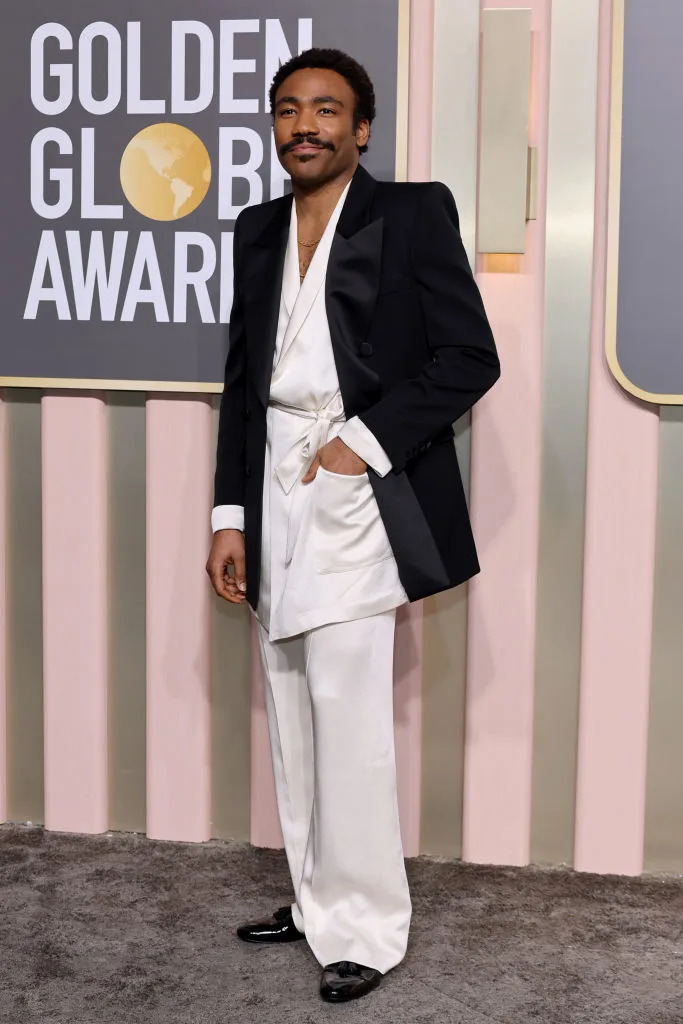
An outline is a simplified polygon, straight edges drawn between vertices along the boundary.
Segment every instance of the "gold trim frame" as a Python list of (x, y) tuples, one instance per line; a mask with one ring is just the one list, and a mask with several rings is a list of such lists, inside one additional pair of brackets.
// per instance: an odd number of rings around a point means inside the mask
[(618, 360), (617, 349), (618, 282), (619, 268), (620, 202), (622, 134), (625, 13), (625, 0), (613, 0), (612, 49), (609, 158), (607, 249), (605, 292), (605, 349), (607, 361), (611, 372), (622, 388), (632, 395), (648, 403), (679, 405), (683, 404), (683, 394), (660, 394), (647, 391), (634, 384), (625, 374)]
[(216, 384), (209, 382), (146, 381), (132, 380), (105, 380), (93, 378), (62, 378), (0, 377), (0, 387), (19, 387), (51, 389), (60, 391), (71, 390), (99, 391), (103, 390), (122, 391), (167, 392), (213, 394), (222, 393), (224, 383)]
[[(224, 382), (189, 382), (142, 380), (113, 380), (90, 378), (42, 377), (10, 377), (0, 376), (0, 387), (37, 388), (61, 390), (118, 391), (133, 391), (201, 394), (222, 394)], [(398, 182), (407, 180), (409, 62), (410, 40), (410, 0), (397, 0), (398, 31), (396, 119), (395, 177)]]

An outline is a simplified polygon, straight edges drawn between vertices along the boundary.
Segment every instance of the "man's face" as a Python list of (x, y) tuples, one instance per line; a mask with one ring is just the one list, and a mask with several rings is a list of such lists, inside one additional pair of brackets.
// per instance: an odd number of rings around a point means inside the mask
[(354, 132), (353, 121), (355, 94), (346, 79), (337, 72), (328, 69), (306, 68), (294, 72), (283, 81), (277, 91), (274, 109), (274, 137), (280, 162), (294, 181), (304, 185), (318, 185), (354, 170), (358, 162), (358, 147), (366, 143), (369, 132), (369, 123), (363, 119)]

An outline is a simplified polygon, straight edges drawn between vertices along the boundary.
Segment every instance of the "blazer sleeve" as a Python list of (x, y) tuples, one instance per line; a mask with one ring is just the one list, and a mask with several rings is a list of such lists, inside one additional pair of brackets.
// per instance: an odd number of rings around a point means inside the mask
[(244, 322), (243, 299), (239, 261), (239, 215), (235, 223), (233, 241), (234, 293), (229, 325), (224, 387), (220, 404), (214, 491), (214, 506), (226, 505), (243, 506), (245, 486), (245, 448), (246, 426), (245, 410), (246, 380), (246, 338)]
[(395, 386), (374, 405), (358, 415), (361, 421), (370, 429), (390, 458), (394, 471), (401, 471), (408, 460), (423, 450), (434, 436), (451, 424), (474, 405), (500, 376), (500, 366), (494, 340), (477, 285), (473, 277), (459, 231), (459, 220), (455, 202), (449, 188), (441, 182), (432, 182), (425, 191), (417, 212), (410, 244), (411, 261), (417, 288), (427, 346), (431, 357), (417, 376)]

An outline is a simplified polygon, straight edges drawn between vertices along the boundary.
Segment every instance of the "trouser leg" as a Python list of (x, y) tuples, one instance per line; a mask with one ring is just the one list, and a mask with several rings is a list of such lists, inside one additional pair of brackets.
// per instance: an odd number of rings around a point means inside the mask
[(326, 625), (304, 635), (306, 673), (312, 708), (314, 775), (313, 817), (300, 893), (306, 936), (312, 951), (322, 965), (348, 959), (385, 972), (404, 959), (412, 909), (402, 851), (397, 800), (393, 718), (393, 657), (395, 610), (349, 622)]
[(313, 741), (310, 700), (306, 682), (304, 642), (302, 637), (272, 642), (268, 640), (267, 631), (258, 623), (258, 635), (263, 671), (266, 706), (278, 810), (295, 897), (292, 912), (296, 928), (305, 931), (300, 900), (300, 891), (311, 821), (313, 798)]
[(406, 951), (411, 910), (399, 828), (393, 726), (393, 652), (395, 611), (323, 627), (289, 640), (269, 642), (266, 631), (258, 626), (278, 808), (295, 895), (294, 922), (305, 933), (313, 953), (322, 965), (350, 959), (385, 972), (401, 961)]

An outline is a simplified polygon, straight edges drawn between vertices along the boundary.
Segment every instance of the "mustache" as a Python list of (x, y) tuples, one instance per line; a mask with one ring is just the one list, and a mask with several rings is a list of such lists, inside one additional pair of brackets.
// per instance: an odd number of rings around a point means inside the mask
[(321, 140), (314, 136), (300, 136), (294, 138), (289, 142), (280, 147), (280, 154), (284, 155), (298, 145), (303, 143), (320, 148), (327, 148), (334, 152), (335, 148), (332, 142)]

